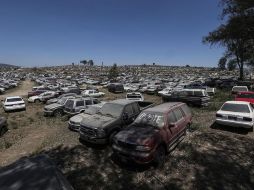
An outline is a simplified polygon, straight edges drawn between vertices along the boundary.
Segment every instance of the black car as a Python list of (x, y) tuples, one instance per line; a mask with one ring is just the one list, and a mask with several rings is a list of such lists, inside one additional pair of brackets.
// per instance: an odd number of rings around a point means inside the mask
[(119, 83), (112, 83), (108, 85), (108, 91), (114, 93), (123, 93), (124, 92), (124, 88), (123, 84)]

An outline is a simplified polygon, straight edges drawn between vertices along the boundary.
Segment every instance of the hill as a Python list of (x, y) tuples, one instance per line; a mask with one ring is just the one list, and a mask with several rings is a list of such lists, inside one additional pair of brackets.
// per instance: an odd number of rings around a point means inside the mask
[(19, 68), (19, 66), (12, 65), (8, 64), (0, 63), (0, 68)]

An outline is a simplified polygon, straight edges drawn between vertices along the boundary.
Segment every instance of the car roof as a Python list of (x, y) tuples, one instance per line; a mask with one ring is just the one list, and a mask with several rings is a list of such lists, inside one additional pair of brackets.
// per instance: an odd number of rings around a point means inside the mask
[(108, 103), (114, 103), (122, 105), (125, 105), (133, 102), (135, 101), (124, 99), (118, 99), (116, 100), (111, 101)]
[(238, 101), (227, 101), (223, 104), (227, 103), (234, 104), (242, 104), (249, 105), (250, 103), (251, 102)]
[(163, 113), (167, 112), (171, 109), (175, 107), (178, 107), (180, 105), (185, 104), (181, 102), (167, 102), (169, 103), (165, 103), (152, 107), (145, 110), (146, 111), (156, 112)]
[(6, 99), (21, 98), (20, 96), (12, 96), (10, 97), (6, 97)]

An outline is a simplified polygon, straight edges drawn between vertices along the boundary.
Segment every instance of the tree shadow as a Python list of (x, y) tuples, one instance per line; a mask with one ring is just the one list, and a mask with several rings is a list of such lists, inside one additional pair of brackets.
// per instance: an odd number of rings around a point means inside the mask
[(224, 125), (220, 125), (214, 122), (210, 127), (210, 128), (218, 130), (227, 131), (233, 133), (241, 134), (246, 135), (250, 132), (250, 129), (243, 128), (237, 127), (233, 127)]

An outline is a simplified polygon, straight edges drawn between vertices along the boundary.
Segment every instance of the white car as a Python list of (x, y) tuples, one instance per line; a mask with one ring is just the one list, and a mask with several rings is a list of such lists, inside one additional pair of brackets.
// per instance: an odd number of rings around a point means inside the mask
[(139, 92), (130, 92), (132, 93), (128, 93), (127, 92), (126, 97), (127, 100), (140, 101), (144, 101), (144, 96)]
[(14, 97), (9, 97), (5, 98), (5, 100), (3, 102), (3, 108), (5, 112), (9, 111), (18, 110), (26, 110), (26, 106), (24, 100), (19, 96), (12, 96)]
[(105, 93), (96, 91), (97, 90), (84, 90), (81, 94), (83, 95), (81, 96), (95, 97), (96, 98), (101, 97), (105, 95)]
[(247, 86), (234, 86), (232, 89), (232, 94), (237, 94), (238, 92), (249, 91)]
[(47, 91), (37, 96), (32, 96), (28, 98), (28, 102), (30, 103), (39, 102), (45, 102), (49, 99), (54, 98), (56, 96), (56, 92), (52, 91)]
[(254, 112), (252, 104), (248, 102), (238, 101), (227, 101), (227, 103), (226, 101), (218, 112), (217, 110), (216, 117), (216, 122), (217, 124), (226, 125), (233, 127), (238, 127), (249, 128), (249, 129), (253, 128), (254, 120)]
[(163, 90), (158, 92), (158, 95), (170, 94), (171, 93), (173, 89), (171, 88), (167, 88), (163, 89)]

